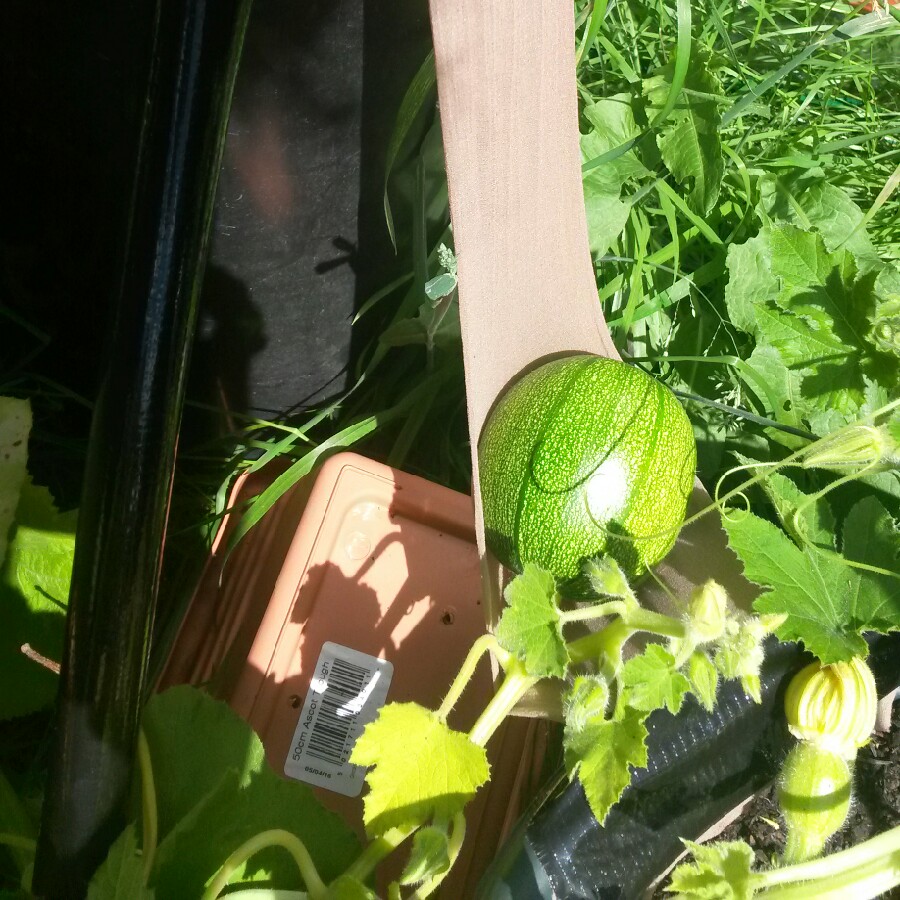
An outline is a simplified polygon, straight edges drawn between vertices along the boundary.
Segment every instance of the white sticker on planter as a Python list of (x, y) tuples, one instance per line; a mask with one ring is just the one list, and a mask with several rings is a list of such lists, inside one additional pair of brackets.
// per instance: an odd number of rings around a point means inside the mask
[(284, 772), (289, 777), (351, 797), (358, 796), (362, 790), (366, 768), (348, 763), (353, 746), (367, 724), (375, 719), (386, 698), (393, 674), (393, 667), (390, 662), (332, 642), (325, 642), (322, 647), (284, 766)]

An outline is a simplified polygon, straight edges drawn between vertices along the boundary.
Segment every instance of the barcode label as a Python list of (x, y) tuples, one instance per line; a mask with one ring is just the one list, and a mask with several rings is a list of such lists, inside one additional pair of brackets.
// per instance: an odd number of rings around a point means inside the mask
[(356, 740), (368, 723), (374, 720), (385, 701), (393, 673), (392, 663), (332, 642), (326, 642), (321, 650), (284, 767), (287, 776), (349, 796), (359, 796), (364, 783), (365, 769), (349, 763), (349, 757)]

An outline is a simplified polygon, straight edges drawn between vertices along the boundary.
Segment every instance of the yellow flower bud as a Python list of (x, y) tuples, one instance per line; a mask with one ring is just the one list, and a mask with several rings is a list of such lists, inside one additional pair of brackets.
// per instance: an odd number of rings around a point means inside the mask
[(824, 666), (817, 661), (807, 666), (793, 677), (785, 695), (785, 711), (790, 731), (797, 737), (852, 760), (858, 748), (868, 742), (876, 721), (878, 701), (876, 685), (870, 668), (860, 657), (849, 661)]
[(809, 446), (802, 459), (801, 465), (805, 468), (831, 468), (858, 467), (874, 464), (881, 460), (888, 448), (888, 436), (886, 428), (869, 425), (850, 425), (822, 438)]
[(728, 596), (724, 588), (713, 580), (709, 580), (695, 588), (690, 597), (688, 611), (688, 635), (698, 644), (714, 641), (724, 634), (728, 607)]

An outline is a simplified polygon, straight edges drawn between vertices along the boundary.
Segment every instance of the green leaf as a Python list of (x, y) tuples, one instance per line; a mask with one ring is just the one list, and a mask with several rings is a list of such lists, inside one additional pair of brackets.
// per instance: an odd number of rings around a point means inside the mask
[(430, 302), (420, 304), (415, 319), (399, 319), (387, 327), (381, 334), (379, 341), (387, 347), (401, 347), (410, 344), (427, 344), (429, 332), (434, 346), (445, 346), (459, 343), (461, 333), (459, 329), (459, 305), (454, 302), (437, 308)]
[(140, 854), (134, 824), (130, 824), (112, 845), (106, 859), (94, 874), (89, 884), (87, 894), (88, 900), (152, 900), (155, 893), (145, 886), (143, 879), (143, 859)]
[[(900, 529), (882, 504), (874, 497), (867, 497), (856, 504), (847, 515), (843, 525), (843, 555), (848, 560), (878, 567), (892, 573), (900, 572)], [(873, 628), (881, 632), (900, 628), (900, 578), (864, 570), (857, 570), (861, 581), (861, 593), (865, 594), (872, 605)]]
[(758, 331), (756, 321), (756, 308), (774, 297), (778, 291), (778, 281), (772, 270), (772, 256), (767, 234), (766, 230), (741, 244), (731, 244), (728, 248), (726, 261), (729, 277), (725, 290), (725, 302), (729, 317), (734, 325), (741, 330), (755, 336)]
[(644, 724), (647, 714), (627, 707), (619, 718), (611, 719), (595, 718), (579, 729), (570, 727), (568, 717), (564, 735), (564, 748), (565, 764), (571, 778), (578, 777), (581, 782), (591, 809), (598, 821), (602, 824), (611, 808), (619, 799), (630, 782), (632, 767), (643, 767), (647, 765), (647, 752), (645, 743), (648, 733)]
[(413, 344), (427, 345), (429, 332), (431, 332), (434, 345), (439, 346), (458, 344), (461, 338), (458, 305), (453, 301), (437, 320), (439, 314), (430, 301), (419, 305), (416, 318), (403, 318), (393, 323), (383, 331), (379, 339), (381, 343), (387, 346), (403, 346)]
[[(308, 786), (279, 778), (269, 768), (260, 772), (242, 789), (239, 774), (232, 769), (222, 773), (217, 787), (190, 811), (160, 842), (150, 883), (159, 897), (189, 900), (201, 896), (205, 884), (217, 871), (228, 855), (258, 833), (272, 829), (283, 829), (291, 832), (303, 841), (321, 877), (328, 882), (346, 869), (360, 852), (358, 842), (338, 816), (323, 808)], [(297, 889), (304, 885), (292, 857), (281, 847), (270, 847), (259, 852), (238, 868), (230, 880), (231, 884), (264, 882), (276, 888)]]
[[(583, 185), (590, 249), (595, 256), (604, 254), (624, 229), (630, 212), (630, 204), (620, 199), (623, 186), (629, 181), (649, 174), (633, 150), (630, 149), (584, 173)], [(582, 161), (588, 162), (615, 150), (638, 136), (641, 132), (635, 121), (629, 96), (617, 95), (586, 104), (582, 113), (593, 129), (581, 137)]]
[(757, 324), (763, 340), (776, 349), (787, 367), (801, 375), (800, 406), (802, 413), (807, 416), (810, 410), (834, 411), (838, 415), (833, 427), (817, 425), (816, 433), (825, 433), (845, 423), (858, 409), (863, 399), (863, 378), (858, 366), (858, 357), (852, 346), (843, 343), (827, 330), (822, 330), (802, 318), (771, 307), (757, 307)]
[[(752, 387), (767, 401), (770, 414), (784, 423), (825, 434), (857, 417), (866, 403), (867, 392), (884, 390), (897, 383), (898, 359), (877, 352), (869, 336), (876, 307), (875, 269), (860, 269), (852, 253), (845, 248), (829, 251), (821, 234), (784, 224), (764, 227), (755, 238), (729, 249), (728, 262), (730, 277), (726, 292), (726, 302), (733, 324), (757, 337), (757, 347), (748, 363), (763, 379)], [(773, 359), (762, 356), (774, 350), (784, 368), (773, 372)], [(772, 393), (778, 394), (777, 403), (772, 403)]]
[(754, 893), (751, 883), (752, 866), (754, 858), (753, 850), (744, 842), (719, 842), (707, 845), (702, 845), (689, 841), (683, 841), (694, 857), (694, 861), (681, 864), (674, 870), (670, 885), (667, 889), (678, 897), (694, 900), (749, 900)]
[[(261, 742), (248, 725), (223, 704), (194, 688), (178, 687), (151, 698), (144, 716), (144, 729), (149, 745), (158, 800), (160, 842), (150, 883), (160, 898), (196, 898), (227, 856), (255, 834), (272, 829), (284, 829), (297, 835), (305, 844), (322, 878), (328, 882), (346, 869), (359, 851), (358, 841), (338, 816), (322, 807), (308, 786), (279, 777), (269, 768)], [(302, 882), (292, 858), (281, 848), (269, 848), (255, 855), (236, 872), (233, 883), (266, 879), (277, 887), (298, 888)]]
[(649, 644), (643, 653), (633, 657), (626, 662), (621, 673), (623, 688), (620, 702), (646, 713), (665, 706), (670, 712), (675, 713), (680, 709), (685, 695), (691, 687), (688, 679), (674, 668), (675, 657), (658, 644)]
[(872, 317), (871, 338), (877, 348), (884, 353), (900, 358), (900, 266), (896, 263), (890, 263), (881, 270), (875, 282), (876, 307)]
[(865, 331), (865, 314), (853, 307), (856, 301), (850, 286), (858, 271), (853, 256), (846, 251), (828, 252), (820, 235), (802, 230), (793, 226), (781, 226), (770, 229), (768, 236), (772, 256), (771, 267), (780, 280), (780, 290), (776, 298), (779, 305), (805, 316), (832, 332), (847, 344), (860, 345)]
[(42, 528), (34, 528), (22, 522), (16, 528), (14, 538), (10, 548), (8, 569), (15, 580), (15, 585), (32, 610), (52, 610), (64, 615), (67, 607), (75, 540), (75, 533), (49, 531)]
[(774, 525), (749, 513), (734, 511), (723, 520), (730, 545), (743, 562), (746, 578), (770, 589), (755, 601), (754, 608), (758, 613), (787, 614), (787, 619), (776, 631), (781, 640), (799, 640), (825, 664), (867, 655), (867, 644), (859, 633), (869, 629), (884, 630), (900, 626), (900, 603), (886, 599), (880, 594), (863, 591), (859, 574), (835, 554), (809, 547), (801, 551)]
[(798, 545), (802, 546), (808, 542), (831, 551), (835, 550), (835, 519), (827, 500), (822, 497), (814, 500), (804, 493), (788, 478), (776, 472), (769, 474), (763, 482), (765, 492), (775, 509), (785, 529)]
[(28, 714), (51, 704), (56, 694), (59, 679), (55, 674), (24, 655), (20, 648), (26, 643), (50, 660), (59, 661), (62, 656), (65, 628), (65, 618), (75, 545), (75, 515), (58, 513), (46, 488), (33, 486), (27, 480), (22, 488), (16, 513), (16, 522), (3, 566), (0, 570), (0, 682), (5, 688), (0, 694), (0, 719)]
[(388, 191), (388, 184), (392, 170), (398, 158), (401, 149), (414, 123), (434, 90), (436, 79), (435, 59), (433, 51), (428, 55), (407, 89), (400, 106), (387, 150), (385, 166), (383, 202), (385, 218), (392, 243), (396, 251), (397, 245), (393, 218)]
[(601, 256), (607, 252), (612, 244), (625, 228), (630, 212), (630, 206), (617, 197), (601, 193), (593, 193), (586, 190), (584, 198), (587, 221), (590, 251), (595, 256)]
[(896, 297), (900, 297), (900, 264), (896, 261), (891, 261), (883, 266), (879, 272), (875, 284), (875, 291), (877, 296), (883, 300), (888, 300)]
[(203, 691), (187, 686), (178, 686), (151, 697), (144, 711), (143, 728), (149, 747), (157, 795), (158, 828), (161, 839), (195, 806), (217, 788), (225, 770), (237, 772), (239, 786), (246, 786), (254, 775), (266, 767), (265, 752), (261, 742), (246, 723), (226, 704), (211, 697)]
[(804, 231), (792, 226), (779, 226), (768, 231), (772, 255), (772, 270), (778, 277), (782, 286), (775, 300), (781, 307), (804, 317), (817, 326), (816, 330), (828, 335), (835, 342), (850, 346), (861, 346), (866, 327), (865, 310), (858, 306), (858, 299), (851, 286), (857, 272), (853, 256), (846, 251), (828, 252), (820, 235)]
[(896, 444), (900, 446), (900, 411), (895, 410), (895, 411), (888, 423), (888, 433)]
[(405, 885), (417, 884), (446, 872), (450, 867), (449, 844), (447, 830), (432, 826), (424, 826), (414, 834), (410, 856), (400, 878), (400, 884)]
[[(620, 94), (607, 98), (602, 98), (583, 107), (583, 114), (592, 129), (581, 137), (580, 142), (583, 160), (587, 163), (621, 147), (639, 136), (641, 131), (635, 120), (630, 97), (626, 94)], [(632, 148), (597, 166), (593, 167), (583, 175), (585, 194), (619, 197), (623, 185), (630, 180), (642, 178), (649, 173)]]
[[(23, 799), (9, 782), (1, 767), (0, 770), (0, 832), (32, 839), (37, 837), (37, 829)], [(33, 866), (34, 858), (34, 850), (21, 847), (6, 846), (4, 850), (9, 856), (21, 876)]]
[(706, 710), (710, 712), (714, 709), (719, 676), (715, 665), (704, 652), (697, 650), (691, 656), (688, 663), (688, 677), (692, 691)]
[(865, 229), (860, 227), (864, 217), (863, 212), (846, 191), (829, 180), (825, 171), (818, 166), (810, 169), (798, 169), (776, 174), (766, 173), (757, 180), (760, 194), (759, 210), (762, 218), (818, 232), (822, 237), (826, 249), (831, 253), (842, 247), (853, 253), (863, 272), (881, 267), (877, 251)]
[(435, 713), (414, 703), (389, 703), (381, 709), (377, 718), (368, 725), (355, 744), (351, 757), (352, 764), (375, 767), (367, 775), (368, 792), (364, 799), (364, 822), (369, 836), (379, 835), (394, 827), (410, 829), (427, 822), (437, 816), (449, 819), (462, 810), (478, 789), (489, 778), (489, 767), (484, 749), (472, 743), (465, 734), (454, 731), (438, 719)]
[(28, 401), (7, 397), (0, 397), (0, 564), (5, 558), (9, 531), (14, 519), (20, 493), (26, 477), (28, 439), (32, 424), (31, 409)]
[[(691, 209), (702, 216), (708, 215), (717, 202), (724, 172), (724, 162), (719, 134), (721, 123), (721, 101), (725, 98), (719, 80), (710, 67), (710, 54), (702, 45), (694, 43), (690, 68), (676, 108), (662, 125), (657, 136), (657, 143), (664, 162), (680, 185), (687, 189), (686, 199)], [(645, 91), (652, 107), (662, 108), (668, 94), (674, 68), (669, 64), (661, 74), (645, 82)]]
[[(751, 369), (755, 378), (751, 386), (757, 392), (764, 404), (765, 411), (769, 417), (780, 423), (791, 427), (806, 430), (800, 413), (805, 407), (801, 395), (800, 387), (802, 380), (800, 373), (787, 367), (776, 349), (768, 344), (760, 343), (754, 349), (750, 357), (745, 361), (745, 365)], [(779, 429), (769, 428), (766, 433), (773, 439), (793, 449), (798, 449), (807, 442), (798, 436), (789, 435)]]
[(780, 310), (793, 314), (773, 321), (774, 310), (759, 319), (759, 326), (769, 343), (776, 347), (787, 366), (803, 373), (801, 393), (811, 412), (810, 423), (818, 433), (824, 433), (854, 417), (864, 402), (867, 378), (886, 385), (896, 384), (897, 362), (875, 353), (867, 337), (875, 307), (874, 282), (872, 276), (860, 276), (853, 255), (844, 250), (829, 254), (820, 235), (802, 231), (792, 226), (780, 226), (769, 231), (772, 254), (772, 271), (779, 277), (781, 288), (775, 300)]
[(563, 677), (570, 659), (563, 636), (558, 605), (559, 597), (553, 575), (531, 563), (525, 565), (523, 572), (511, 581), (504, 593), (507, 604), (496, 629), (496, 636), (502, 646), (522, 661), (529, 675), (536, 677)]
[(445, 272), (429, 280), (425, 285), (425, 293), (429, 300), (435, 302), (441, 298), (449, 295), (456, 289), (457, 283), (457, 277), (453, 274)]
[(425, 323), (425, 318), (431, 310), (430, 305), (424, 304), (420, 307), (417, 318), (405, 318), (397, 320), (382, 332), (379, 341), (386, 346), (394, 347), (415, 344), (425, 344), (427, 339), (427, 329)]
[[(349, 866), (360, 852), (356, 838), (338, 816), (322, 807), (308, 786), (281, 778), (267, 768), (258, 773), (242, 788), (239, 773), (232, 769), (223, 773), (216, 788), (184, 817), (159, 844), (151, 884), (159, 897), (189, 900), (201, 896), (204, 885), (217, 871), (228, 855), (258, 833), (273, 829), (285, 829), (300, 838), (309, 852), (319, 874), (326, 883), (335, 878)], [(261, 850), (237, 870), (230, 880), (232, 884), (264, 881), (277, 888), (294, 889), (302, 888), (302, 879), (292, 858), (280, 846)]]

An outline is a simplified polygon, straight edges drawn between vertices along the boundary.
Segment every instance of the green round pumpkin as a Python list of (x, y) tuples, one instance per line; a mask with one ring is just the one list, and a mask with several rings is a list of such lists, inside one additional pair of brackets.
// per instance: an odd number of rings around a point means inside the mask
[(619, 361), (584, 354), (551, 361), (528, 373), (501, 398), (486, 421), (479, 443), (480, 482), (487, 544), (499, 561), (517, 573), (529, 561), (549, 570), (561, 583), (578, 577), (584, 561), (601, 553), (610, 553), (630, 576), (639, 574), (662, 559), (675, 542), (693, 486), (696, 462), (696, 447), (690, 422), (675, 395), (648, 373)]

